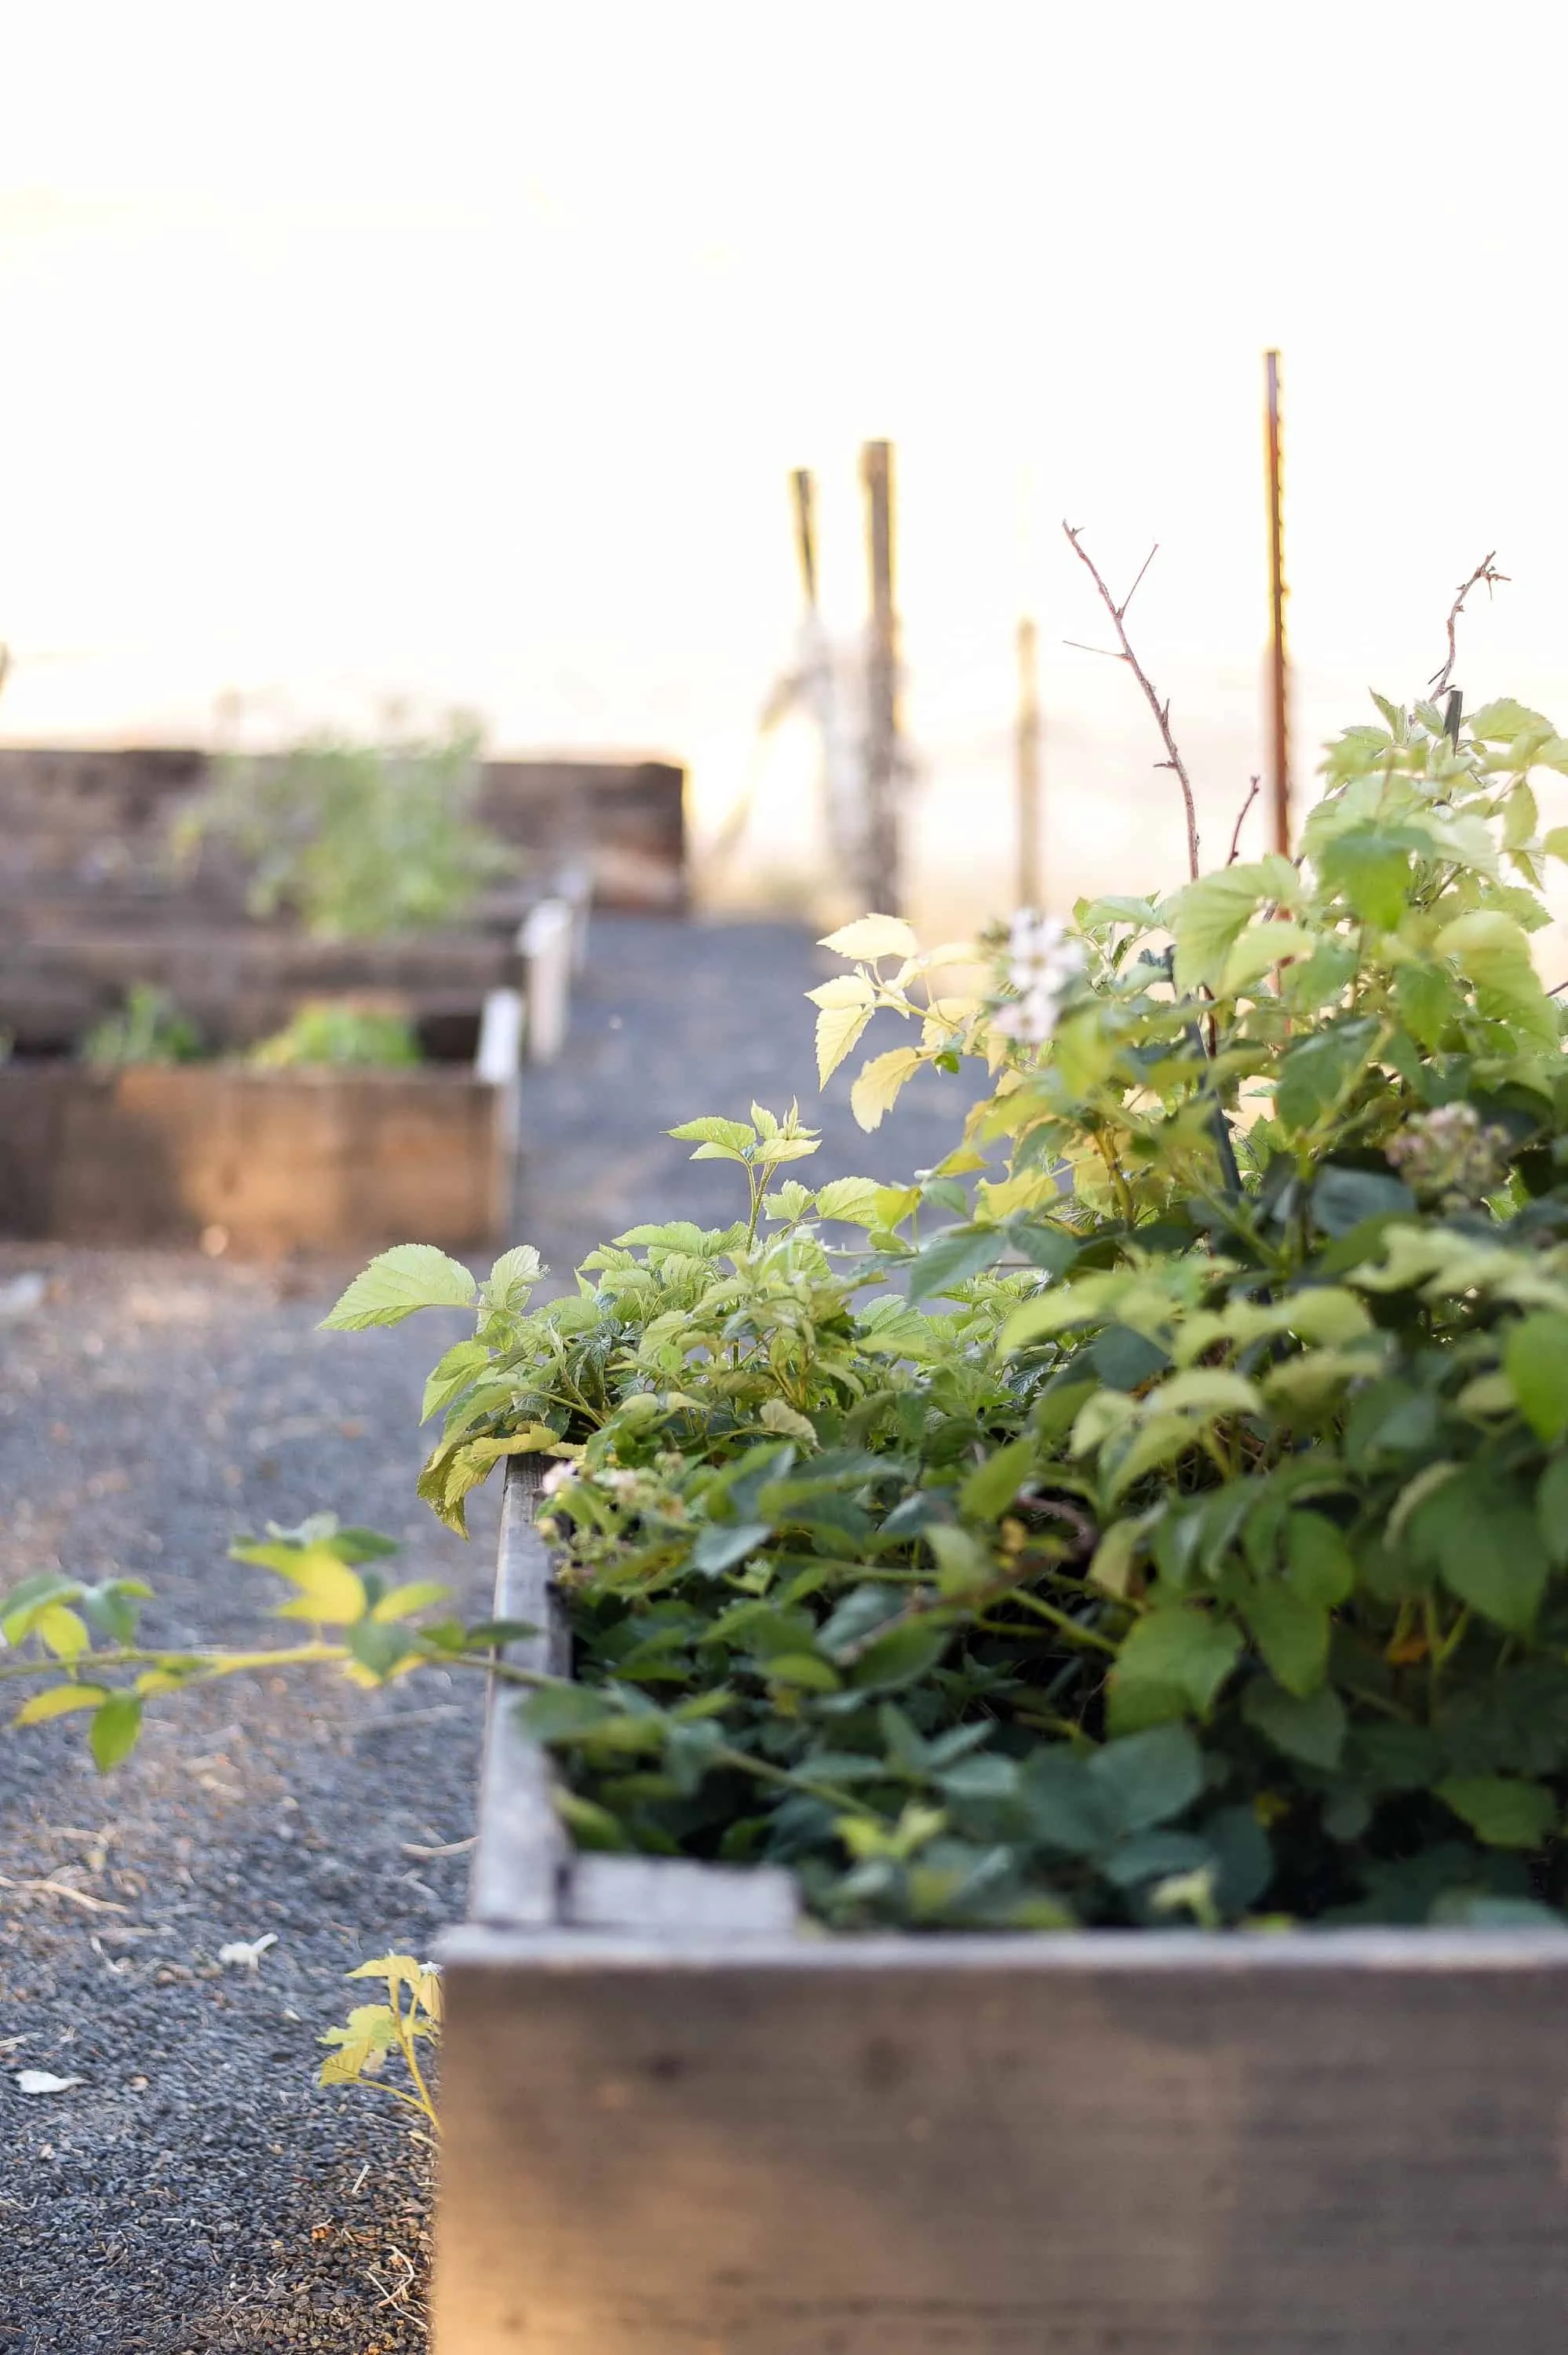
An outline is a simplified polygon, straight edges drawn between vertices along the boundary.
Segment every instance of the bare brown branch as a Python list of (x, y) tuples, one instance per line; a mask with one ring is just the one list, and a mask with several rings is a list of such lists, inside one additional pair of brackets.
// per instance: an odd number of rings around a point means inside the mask
[(1428, 683), (1430, 693), (1435, 697), (1442, 694), (1447, 687), (1457, 655), (1456, 625), (1470, 591), (1483, 581), (1490, 593), (1495, 586), (1510, 579), (1495, 570), (1496, 550), (1492, 550), (1477, 567), (1458, 590), (1446, 620), (1446, 659)]
[(1194, 798), (1190, 778), (1170, 725), (1168, 698), (1163, 704), (1138, 659), (1125, 628), (1124, 614), (1158, 548), (1152, 549), (1126, 598), (1118, 604), (1081, 540), (1080, 530), (1064, 521), (1063, 529), (1075, 554), (1088, 570), (1115, 627), (1121, 652), (1115, 657), (1127, 663), (1150, 707), (1169, 756), (1159, 766), (1171, 769), (1178, 777), (1184, 803), (1190, 876), (1195, 880), (1199, 873), (1199, 841)]
[(1238, 815), (1233, 834), (1229, 853), (1226, 862), (1227, 868), (1234, 864), (1238, 858), (1241, 830), (1246, 817), (1260, 791), (1260, 778), (1255, 774), (1250, 781), (1249, 792)]

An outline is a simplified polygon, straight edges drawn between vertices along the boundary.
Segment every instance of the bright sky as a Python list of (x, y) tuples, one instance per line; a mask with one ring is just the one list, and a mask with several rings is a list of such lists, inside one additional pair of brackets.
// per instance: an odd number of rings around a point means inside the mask
[[(1365, 684), (1410, 695), (1436, 666), (1453, 586), (1492, 547), (1513, 583), (1466, 624), (1458, 674), (1474, 698), (1504, 689), (1568, 712), (1568, 473), (1563, 462), (1562, 162), (1550, 109), (1568, 45), (1554, 10), (1400, 0), (909, 5), (907, 0), (698, 1), (274, 1), (245, 11), (194, 0), (0, 0), (0, 631), (18, 657), (0, 713), (7, 738), (207, 736), (219, 695), (238, 692), (260, 732), (370, 716), (386, 698), (478, 707), (501, 746), (656, 749), (690, 762), (705, 823), (716, 822), (749, 772), (758, 709), (789, 655), (798, 602), (786, 487), (792, 465), (818, 470), (830, 618), (853, 634), (864, 609), (857, 449), (871, 435), (896, 442), (908, 721), (918, 757), (916, 911), (945, 925), (1007, 895), (1013, 622), (1025, 602), (1041, 619), (1053, 895), (1177, 879), (1181, 826), (1129, 680), (1061, 641), (1101, 636), (1057, 522), (1068, 513), (1118, 580), (1161, 544), (1134, 615), (1201, 785), (1208, 847), (1220, 853), (1261, 748), (1266, 584), (1259, 402), (1263, 347), (1285, 352), (1288, 559), (1301, 775), (1331, 724), (1361, 717)], [(799, 746), (761, 769), (768, 859), (805, 775)]]

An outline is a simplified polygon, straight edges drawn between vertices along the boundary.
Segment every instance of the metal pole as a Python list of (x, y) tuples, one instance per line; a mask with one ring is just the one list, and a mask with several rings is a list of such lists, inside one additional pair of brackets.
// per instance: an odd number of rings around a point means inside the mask
[(897, 629), (894, 599), (893, 450), (886, 441), (863, 445), (862, 475), (866, 496), (872, 609), (867, 660), (867, 709), (863, 863), (859, 883), (868, 911), (897, 914), (902, 898), (896, 801), (898, 790)]
[(1037, 675), (1037, 628), (1033, 620), (1025, 616), (1018, 623), (1017, 642), (1019, 698), (1016, 733), (1017, 837), (1018, 864), (1017, 903), (1021, 908), (1037, 908), (1041, 905), (1043, 809), (1042, 805), (1041, 742), (1042, 732)]
[(1270, 538), (1270, 773), (1273, 848), (1288, 856), (1291, 837), (1288, 752), (1288, 677), (1286, 644), (1281, 465), (1279, 355), (1276, 349), (1266, 354), (1267, 472)]

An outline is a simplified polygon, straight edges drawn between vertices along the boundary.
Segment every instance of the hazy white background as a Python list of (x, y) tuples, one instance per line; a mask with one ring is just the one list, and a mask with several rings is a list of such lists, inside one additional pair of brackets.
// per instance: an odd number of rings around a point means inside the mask
[(1562, 18), (1540, 5), (1057, 5), (558, 0), (275, 1), (258, 10), (184, 0), (0, 0), (0, 632), (18, 655), (0, 721), (8, 739), (207, 737), (225, 691), (244, 697), (253, 733), (371, 716), (387, 698), (476, 706), (503, 747), (662, 750), (691, 762), (699, 819), (713, 828), (751, 773), (762, 794), (754, 866), (779, 872), (809, 849), (807, 747), (754, 761), (757, 713), (789, 654), (797, 610), (787, 470), (818, 470), (828, 605), (846, 634), (864, 610), (858, 444), (895, 441), (908, 726), (926, 776), (915, 803), (916, 914), (943, 928), (1008, 895), (1013, 623), (1024, 603), (1039, 613), (1044, 654), (1051, 895), (1175, 879), (1181, 830), (1130, 681), (1060, 643), (1100, 634), (1057, 520), (1070, 514), (1118, 579), (1161, 544), (1134, 613), (1201, 784), (1207, 847), (1219, 852), (1262, 748), (1261, 661), (1266, 616), (1259, 399), (1264, 346), (1284, 348), (1298, 777), (1372, 683), (1409, 695), (1436, 666), (1453, 585), (1491, 547), (1513, 584), (1466, 624), (1458, 677), (1568, 709), (1568, 472), (1563, 464)]

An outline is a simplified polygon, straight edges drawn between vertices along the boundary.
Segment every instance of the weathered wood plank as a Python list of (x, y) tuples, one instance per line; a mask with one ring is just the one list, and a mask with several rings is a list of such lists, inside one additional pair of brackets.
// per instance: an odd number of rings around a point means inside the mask
[[(476, 1845), (469, 1893), (469, 1915), (477, 1922), (540, 1924), (558, 1921), (569, 1848), (551, 1797), (552, 1770), (546, 1753), (516, 1724), (513, 1706), (516, 1689), (498, 1680), (492, 1682), (479, 1795), (479, 1819), (484, 1829)], [(503, 1494), (494, 1606), (496, 1619), (521, 1622), (539, 1631), (503, 1648), (507, 1662), (536, 1673), (562, 1676), (569, 1669), (569, 1638), (564, 1612), (552, 1586), (548, 1551), (534, 1522), (541, 1471), (535, 1460), (517, 1459), (508, 1465)]]
[(356, 1254), (416, 1236), (457, 1251), (505, 1239), (515, 1146), (515, 1083), (490, 1086), (461, 1070), (259, 1071), (233, 1066), (135, 1067), (98, 1072), (70, 1063), (0, 1066), (0, 1232), (73, 1242), (196, 1241), (207, 1228), (221, 1228), (233, 1252), (266, 1255), (299, 1249)]
[(1568, 2308), (1568, 2197), (1562, 2153), (1568, 2094), (1568, 1940), (1441, 1936), (1202, 1940), (1175, 1935), (792, 1942), (762, 1951), (577, 1935), (520, 1940), (468, 1930), (449, 1941), (444, 2155), (436, 2310), (438, 2355), (1562, 2355)]

